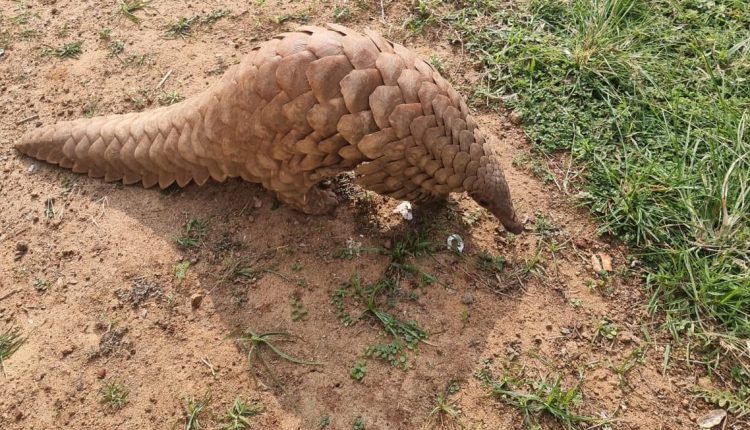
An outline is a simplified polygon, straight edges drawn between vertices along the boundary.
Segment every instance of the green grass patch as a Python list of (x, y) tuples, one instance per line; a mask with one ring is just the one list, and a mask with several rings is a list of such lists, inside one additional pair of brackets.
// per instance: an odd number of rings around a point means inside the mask
[[(578, 198), (600, 221), (600, 232), (614, 234), (636, 248), (646, 266), (646, 282), (653, 295), (650, 308), (665, 310), (667, 324), (675, 337), (697, 334), (707, 346), (720, 347), (737, 357), (744, 349), (741, 340), (750, 337), (750, 201), (750, 35), (750, 11), (745, 0), (540, 0), (520, 1), (514, 9), (487, 0), (461, 1), (462, 7), (440, 17), (458, 33), (463, 45), (487, 71), (476, 97), (490, 102), (501, 101), (520, 114), (528, 137), (537, 153), (568, 151), (580, 176)], [(433, 13), (418, 8), (417, 14)]]

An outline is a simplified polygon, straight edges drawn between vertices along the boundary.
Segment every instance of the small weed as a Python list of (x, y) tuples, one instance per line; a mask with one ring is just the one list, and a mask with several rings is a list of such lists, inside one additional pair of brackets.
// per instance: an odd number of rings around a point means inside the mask
[(197, 18), (194, 17), (192, 18), (180, 17), (177, 22), (170, 25), (167, 30), (167, 35), (171, 37), (178, 37), (184, 38), (190, 35), (193, 24)]
[(578, 385), (567, 389), (563, 389), (560, 377), (556, 377), (550, 382), (545, 377), (537, 380), (522, 380), (515, 384), (512, 382), (512, 378), (506, 378), (502, 381), (494, 384), (491, 390), (491, 395), (507, 404), (519, 409), (523, 416), (525, 425), (540, 429), (538, 418), (540, 414), (547, 414), (551, 416), (566, 429), (576, 429), (582, 424), (599, 422), (596, 418), (577, 414), (573, 411), (582, 400), (582, 395)]
[(618, 375), (619, 385), (622, 390), (628, 385), (627, 379), (627, 375), (633, 367), (640, 363), (643, 363), (644, 359), (644, 353), (643, 348), (639, 347), (629, 353), (625, 360), (621, 365), (617, 366), (610, 364), (610, 368)]
[(331, 420), (329, 416), (323, 416), (319, 419), (318, 424), (318, 428), (321, 429), (325, 429), (329, 427), (331, 423)]
[(176, 265), (175, 268), (175, 277), (178, 279), (183, 279), (187, 276), (187, 272), (191, 264), (189, 260), (184, 260)]
[(230, 15), (232, 13), (228, 10), (222, 9), (217, 9), (211, 11), (203, 20), (203, 24), (210, 25), (225, 17)]
[(277, 16), (275, 20), (277, 24), (281, 25), (287, 22), (295, 22), (299, 23), (304, 24), (308, 23), (311, 19), (309, 12), (305, 10), (306, 11), (302, 11), (292, 14), (288, 14)]
[(84, 105), (82, 114), (83, 113), (84, 117), (89, 118), (93, 117), (96, 113), (97, 106), (97, 102), (95, 101), (91, 101)]
[(606, 317), (599, 321), (594, 331), (594, 335), (592, 339), (592, 342), (605, 339), (609, 341), (613, 341), (617, 337), (618, 331), (618, 326), (613, 322)]
[(25, 342), (25, 338), (21, 337), (21, 330), (17, 327), (11, 327), (0, 334), (0, 368), (2, 371), (4, 376), (6, 376), (4, 362), (12, 356), (20, 347)]
[(207, 220), (196, 218), (190, 218), (185, 225), (185, 235), (174, 239), (178, 245), (184, 248), (196, 248), (200, 245), (207, 234), (208, 224)]
[(351, 15), (351, 10), (345, 6), (340, 6), (338, 5), (334, 7), (332, 14), (334, 21), (338, 23), (347, 21)]
[(110, 381), (103, 386), (100, 390), (99, 393), (101, 397), (101, 402), (106, 404), (109, 407), (113, 409), (120, 409), (127, 404), (129, 392), (122, 384)]
[(727, 411), (735, 415), (739, 418), (744, 416), (750, 414), (750, 397), (746, 392), (744, 398), (731, 392), (723, 390), (706, 389), (704, 388), (697, 387), (692, 391), (696, 396)]
[(415, 7), (415, 15), (406, 24), (408, 29), (415, 33), (420, 33), (427, 27), (436, 23), (438, 18), (434, 14), (431, 8), (432, 4), (432, 0), (417, 0)]
[(478, 265), (481, 270), (491, 273), (499, 273), (503, 271), (507, 262), (503, 256), (496, 256), (485, 253), (480, 253), (477, 257)]
[[(252, 368), (254, 361), (257, 359), (266, 370), (279, 387), (283, 390), (283, 387), (271, 370), (267, 362), (261, 353), (261, 349), (267, 349), (277, 356), (285, 360), (295, 364), (316, 366), (323, 363), (311, 361), (306, 361), (288, 354), (280, 349), (274, 344), (278, 341), (291, 341), (294, 336), (285, 332), (280, 332), (256, 333), (248, 329), (229, 335), (247, 350), (248, 358), (248, 365)], [(254, 379), (255, 373), (251, 373)]]
[(365, 430), (365, 424), (364, 420), (361, 416), (356, 418), (353, 424), (353, 430)]
[(184, 412), (185, 418), (184, 430), (198, 430), (202, 428), (199, 421), (200, 416), (209, 404), (211, 399), (210, 394), (206, 393), (202, 399), (198, 400), (191, 398), (185, 398), (185, 408)]
[(292, 271), (297, 272), (301, 271), (304, 267), (304, 264), (298, 261), (294, 262), (291, 267)]
[(55, 50), (54, 53), (57, 57), (62, 58), (78, 58), (81, 52), (81, 47), (82, 43), (80, 40), (75, 42), (69, 43), (62, 46), (62, 47)]
[(135, 15), (134, 13), (140, 10), (145, 10), (150, 4), (152, 0), (127, 0), (120, 3), (119, 10), (121, 14), (122, 14), (130, 20), (135, 23), (140, 23), (140, 18)]
[(111, 36), (112, 29), (110, 28), (103, 28), (99, 33), (99, 39), (105, 41), (106, 41), (110, 40)]
[(356, 381), (360, 381), (366, 376), (367, 370), (366, 364), (364, 360), (358, 360), (354, 365), (350, 371), (350, 377)]
[(232, 404), (226, 414), (221, 427), (221, 430), (242, 430), (250, 428), (252, 424), (250, 420), (251, 417), (258, 415), (264, 411), (264, 407), (259, 403), (246, 404), (240, 397), (237, 397)]
[(50, 287), (51, 286), (49, 281), (44, 279), (36, 279), (33, 284), (35, 289), (39, 292), (42, 293), (46, 293)]
[(367, 346), (364, 350), (364, 355), (368, 357), (382, 360), (388, 362), (392, 367), (396, 367), (404, 370), (408, 369), (409, 365), (405, 354), (402, 345), (395, 341), (389, 344), (378, 344)]
[(125, 46), (123, 42), (122, 41), (116, 40), (117, 41), (112, 41), (110, 45), (109, 50), (108, 56), (112, 57), (117, 56), (124, 51)]
[(451, 395), (447, 389), (446, 392), (437, 395), (434, 408), (429, 413), (425, 425), (422, 427), (425, 429), (429, 428), (452, 429), (463, 429), (464, 427), (459, 418), (460, 413), (456, 406), (449, 401), (447, 396)]
[(159, 96), (157, 100), (161, 106), (166, 106), (171, 105), (182, 101), (185, 97), (181, 95), (175, 91), (170, 91), (168, 92), (164, 92)]
[(291, 302), (291, 316), (292, 320), (296, 322), (301, 321), (305, 319), (308, 313), (304, 306), (300, 300), (295, 300)]
[(437, 72), (441, 74), (445, 74), (445, 69), (444, 60), (440, 57), (434, 54), (429, 57), (428, 61), (429, 63)]

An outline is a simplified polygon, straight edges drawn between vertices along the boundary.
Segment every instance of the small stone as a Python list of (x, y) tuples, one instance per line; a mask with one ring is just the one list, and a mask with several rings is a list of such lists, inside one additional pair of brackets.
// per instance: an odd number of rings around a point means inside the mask
[(103, 379), (105, 378), (107, 373), (106, 369), (102, 368), (103, 369), (99, 369), (96, 373), (96, 377), (99, 379)]
[(256, 197), (253, 197), (254, 201), (253, 205), (255, 209), (263, 207), (262, 206), (262, 201)]
[(711, 411), (697, 420), (699, 427), (703, 429), (709, 429), (718, 426), (726, 417), (728, 413), (724, 410), (720, 409), (716, 409)]
[(36, 172), (38, 169), (38, 168), (37, 164), (33, 163), (29, 165), (28, 172), (28, 173), (32, 174)]
[(523, 115), (519, 112), (514, 111), (510, 113), (509, 118), (512, 124), (517, 125), (521, 125), (521, 124), (523, 120)]
[(69, 355), (75, 350), (75, 346), (73, 345), (71, 345), (62, 350), (62, 356), (63, 358), (68, 356)]
[(16, 260), (14, 261), (18, 261), (28, 252), (28, 248), (29, 249), (27, 244), (23, 242), (18, 242), (16, 245), (14, 258)]
[(200, 307), (203, 299), (203, 296), (200, 294), (193, 294), (191, 297), (191, 308), (196, 309)]
[(474, 298), (472, 294), (468, 292), (466, 292), (463, 296), (461, 300), (462, 303), (466, 305), (472, 304), (474, 302)]

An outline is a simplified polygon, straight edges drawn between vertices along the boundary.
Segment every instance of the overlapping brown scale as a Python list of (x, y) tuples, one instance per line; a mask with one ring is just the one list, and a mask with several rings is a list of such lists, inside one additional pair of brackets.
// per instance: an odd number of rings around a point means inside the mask
[(323, 58), (329, 56), (340, 55), (344, 53), (343, 46), (341, 42), (341, 34), (321, 28), (319, 28), (311, 34), (307, 42), (307, 48), (319, 58)]
[(387, 128), (376, 132), (365, 135), (356, 145), (358, 150), (363, 154), (370, 159), (375, 159), (380, 157), (384, 154), (386, 146), (397, 139), (395, 131), (391, 128)]
[(430, 66), (401, 45), (390, 43), (375, 33), (360, 34), (336, 24), (326, 27), (302, 26), (298, 32), (282, 34), (253, 50), (238, 66), (230, 68), (222, 79), (203, 94), (195, 97), (184, 108), (179, 105), (130, 117), (122, 116), (110, 121), (94, 119), (57, 127), (32, 135), (34, 139), (60, 143), (28, 147), (28, 152), (53, 162), (111, 180), (121, 179), (128, 184), (140, 180), (147, 186), (206, 182), (209, 177), (222, 181), (233, 175), (260, 182), (278, 192), (286, 201), (305, 202), (303, 194), (317, 181), (355, 166), (359, 182), (372, 190), (400, 198), (419, 200), (471, 187), (482, 174), (488, 174), (490, 152), (486, 151), (484, 138), (457, 91)]
[(343, 97), (328, 100), (315, 105), (306, 112), (306, 118), (309, 125), (315, 130), (325, 136), (333, 135), (337, 130), (337, 125), (341, 117), (349, 112), (346, 107)]
[(411, 134), (410, 126), (415, 119), (423, 115), (421, 103), (403, 103), (396, 105), (388, 119), (389, 124), (394, 130), (398, 138), (405, 138)]
[(416, 70), (406, 69), (400, 72), (397, 83), (401, 91), (404, 99), (406, 103), (419, 103), (420, 99), (418, 93), (419, 90), (423, 81), (422, 76)]
[(331, 99), (342, 97), (340, 86), (340, 81), (352, 71), (353, 67), (345, 55), (335, 55), (327, 57), (321, 58), (310, 63), (305, 71), (306, 77), (317, 100), (321, 103)]
[(290, 99), (294, 99), (306, 92), (312, 90), (306, 76), (306, 71), (309, 64), (318, 59), (312, 52), (303, 49), (302, 51), (283, 57), (280, 61), (276, 71), (276, 78), (278, 86), (285, 92)]
[(280, 88), (277, 83), (276, 72), (280, 63), (282, 58), (278, 56), (264, 59), (258, 66), (258, 72), (252, 86), (252, 90), (266, 100), (270, 101), (279, 94)]
[(311, 90), (298, 96), (282, 106), (282, 113), (286, 121), (291, 127), (299, 130), (305, 133), (309, 133), (313, 131), (313, 128), (307, 120), (307, 113), (316, 105), (317, 101)]
[(365, 69), (363, 70), (353, 70), (340, 81), (340, 89), (349, 112), (356, 113), (369, 109), (370, 96), (373, 92), (377, 88), (383, 84), (381, 76), (377, 69)]
[(340, 118), (337, 127), (340, 134), (352, 145), (357, 145), (364, 136), (378, 130), (371, 111), (362, 111), (357, 113), (345, 115)]
[(377, 47), (370, 38), (354, 33), (352, 33), (341, 39), (344, 53), (355, 68), (356, 69), (367, 69), (375, 67), (376, 60), (380, 52)]
[(369, 104), (373, 114), (373, 116), (378, 127), (382, 129), (390, 127), (390, 123), (389, 118), (396, 106), (404, 103), (400, 90), (398, 86), (390, 86), (384, 85), (376, 88), (369, 97)]
[(384, 38), (380, 34), (369, 29), (365, 29), (364, 34), (371, 39), (378, 49), (380, 51), (384, 53), (394, 53), (393, 44)]
[(386, 85), (393, 86), (398, 85), (398, 80), (405, 67), (403, 59), (396, 54), (388, 52), (381, 52), (376, 59), (376, 66), (380, 73), (385, 84)]
[(282, 33), (276, 36), (279, 40), (276, 46), (276, 53), (283, 57), (289, 57), (306, 50), (310, 35), (300, 32), (290, 32), (288, 33)]

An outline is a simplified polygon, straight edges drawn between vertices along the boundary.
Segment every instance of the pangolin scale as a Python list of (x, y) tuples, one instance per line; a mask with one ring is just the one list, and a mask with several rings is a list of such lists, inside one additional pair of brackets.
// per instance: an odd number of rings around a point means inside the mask
[(16, 148), (24, 154), (108, 181), (166, 187), (176, 182), (181, 187), (193, 181), (201, 186), (210, 178), (220, 182), (236, 176), (259, 184), (276, 193), (280, 200), (308, 214), (326, 213), (337, 204), (334, 194), (317, 186), (321, 181), (353, 168), (358, 183), (366, 189), (395, 198), (417, 202), (465, 191), (481, 205), (490, 210), (509, 231), (517, 233), (524, 229), (514, 213), (510, 193), (498, 160), (471, 116), (462, 97), (434, 68), (401, 45), (386, 40), (373, 31), (362, 34), (339, 25), (330, 24), (326, 27), (304, 26), (293, 32), (283, 33), (257, 46), (237, 65), (227, 70), (222, 79), (201, 93), (175, 105), (139, 113), (95, 117), (41, 127), (24, 136)]

